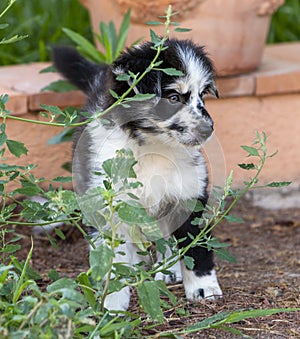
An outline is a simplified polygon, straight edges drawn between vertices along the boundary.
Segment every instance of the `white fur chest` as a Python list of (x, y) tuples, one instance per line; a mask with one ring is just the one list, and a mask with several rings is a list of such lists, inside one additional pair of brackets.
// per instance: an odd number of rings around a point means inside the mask
[[(198, 149), (184, 147), (178, 144), (174, 145), (159, 143), (155, 143), (152, 139), (149, 143), (140, 146), (135, 141), (131, 139), (119, 128), (112, 130), (108, 130), (101, 125), (94, 124), (89, 125), (87, 131), (90, 133), (92, 142), (89, 147), (91, 168), (96, 171), (100, 170), (104, 161), (115, 156), (115, 151), (125, 148), (130, 148), (138, 162), (134, 167), (138, 179), (143, 185), (136, 193), (144, 205), (151, 213), (156, 214), (161, 206), (167, 203), (199, 197), (204, 194), (206, 188), (207, 174), (205, 162)], [(91, 188), (102, 184), (102, 177), (94, 177), (89, 184)]]

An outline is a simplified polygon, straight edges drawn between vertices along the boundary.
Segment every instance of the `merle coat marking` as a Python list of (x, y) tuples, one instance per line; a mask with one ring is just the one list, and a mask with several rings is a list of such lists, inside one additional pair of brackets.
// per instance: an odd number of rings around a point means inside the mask
[[(201, 212), (191, 214), (184, 205), (185, 200), (196, 199), (206, 205), (208, 177), (205, 161), (199, 150), (201, 146), (213, 133), (213, 122), (205, 107), (204, 96), (208, 93), (218, 96), (214, 80), (214, 71), (213, 66), (203, 49), (190, 41), (171, 39), (166, 42), (167, 49), (162, 52), (159, 58), (162, 62), (160, 68), (175, 68), (183, 72), (185, 76), (170, 76), (159, 70), (150, 71), (129, 95), (137, 93), (155, 93), (155, 98), (147, 102), (131, 103), (129, 109), (119, 106), (104, 117), (109, 123), (104, 124), (97, 120), (76, 131), (74, 161), (74, 170), (76, 190), (81, 194), (89, 188), (101, 185), (101, 178), (92, 175), (93, 171), (100, 170), (104, 160), (115, 156), (115, 151), (124, 148), (130, 148), (138, 162), (135, 168), (138, 180), (144, 184), (139, 194), (140, 199), (151, 215), (157, 218), (166, 235), (172, 233), (178, 239), (187, 238), (180, 246), (186, 246), (190, 241), (188, 233), (195, 235), (199, 234), (199, 227), (191, 225), (191, 221), (196, 217), (201, 217)], [(109, 93), (110, 88), (120, 96), (130, 87), (126, 81), (117, 81), (115, 77), (129, 71), (140, 74), (148, 67), (156, 52), (151, 48), (152, 44), (148, 41), (126, 51), (111, 65), (100, 65), (89, 62), (73, 49), (62, 47), (55, 48), (53, 54), (54, 64), (61, 74), (88, 95), (84, 110), (92, 115), (109, 107), (115, 100)], [(194, 259), (195, 265), (193, 270), (188, 270), (182, 262), (173, 267), (173, 276), (157, 275), (156, 279), (164, 279), (168, 282), (183, 280), (187, 298), (194, 301), (204, 298), (213, 298), (222, 294), (215, 274), (212, 253), (205, 248), (193, 247), (186, 254)], [(105, 306), (109, 309), (127, 309), (130, 298), (129, 288), (125, 288), (108, 296)], [(134, 263), (141, 261), (134, 246), (130, 241), (126, 226), (121, 231), (128, 241), (119, 250), (126, 252), (125, 256), (115, 255), (115, 261)]]

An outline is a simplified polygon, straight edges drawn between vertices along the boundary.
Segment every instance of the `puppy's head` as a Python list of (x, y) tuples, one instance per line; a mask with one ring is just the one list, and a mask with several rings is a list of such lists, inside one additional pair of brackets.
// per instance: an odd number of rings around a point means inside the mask
[[(147, 141), (147, 137), (155, 135), (166, 143), (176, 141), (182, 144), (196, 146), (201, 144), (210, 137), (213, 132), (213, 122), (205, 107), (204, 100), (205, 95), (209, 93), (218, 96), (214, 80), (214, 69), (211, 62), (204, 52), (203, 48), (187, 40), (170, 39), (166, 43), (166, 48), (160, 55), (159, 59), (161, 63), (158, 70), (150, 71), (135, 88), (135, 93), (155, 93), (156, 99), (149, 102), (149, 108), (146, 103), (138, 103), (127, 110), (126, 119), (131, 118), (128, 122), (122, 121), (123, 128), (129, 130), (132, 136)], [(157, 52), (152, 47), (152, 43), (144, 43), (122, 54), (113, 65), (113, 74), (118, 75), (130, 72), (140, 74), (147, 68)], [(128, 84), (116, 80), (114, 90), (120, 95), (125, 91)], [(160, 70), (165, 68), (174, 68), (182, 72), (182, 76), (171, 76)]]
[[(214, 69), (211, 62), (201, 47), (188, 40), (168, 39), (165, 44), (165, 48), (158, 57), (160, 63), (157, 69), (149, 71), (128, 96), (133, 96), (137, 93), (146, 93), (155, 94), (154, 99), (139, 102), (133, 101), (129, 103), (129, 107), (119, 106), (109, 114), (109, 118), (118, 124), (133, 138), (137, 139), (139, 143), (146, 143), (150, 140), (157, 139), (165, 143), (180, 143), (185, 145), (196, 146), (200, 145), (208, 139), (213, 132), (213, 122), (205, 107), (204, 100), (205, 95), (209, 93), (218, 96), (214, 80)], [(68, 79), (89, 95), (89, 102), (88, 108), (94, 112), (99, 107), (104, 110), (115, 100), (109, 93), (110, 88), (120, 96), (129, 89), (131, 82), (116, 80), (120, 75), (131, 73), (140, 75), (148, 68), (156, 53), (151, 42), (146, 42), (125, 51), (111, 66), (97, 66), (87, 61), (76, 52), (68, 50), (66, 60), (62, 60), (63, 53), (59, 50), (54, 52), (54, 62), (59, 71)], [(182, 76), (171, 76), (160, 69), (173, 68), (182, 72)]]

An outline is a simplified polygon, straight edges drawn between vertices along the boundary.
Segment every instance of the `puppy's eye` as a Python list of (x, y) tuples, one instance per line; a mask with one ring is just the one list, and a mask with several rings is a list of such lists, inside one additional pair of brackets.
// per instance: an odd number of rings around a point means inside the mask
[(168, 96), (168, 98), (169, 102), (171, 103), (175, 103), (180, 102), (180, 96), (177, 94), (175, 93)]

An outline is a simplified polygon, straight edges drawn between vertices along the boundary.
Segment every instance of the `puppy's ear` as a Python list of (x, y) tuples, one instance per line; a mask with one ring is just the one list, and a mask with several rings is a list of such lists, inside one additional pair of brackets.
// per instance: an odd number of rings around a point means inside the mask
[[(131, 72), (136, 75), (141, 75), (149, 66), (155, 55), (155, 51), (150, 48), (151, 44), (146, 42), (136, 47), (129, 49), (121, 54), (115, 61), (112, 65), (112, 72), (116, 77), (122, 74), (127, 74)], [(151, 71), (146, 74), (140, 82), (139, 82), (134, 90), (135, 93), (153, 93), (160, 96), (161, 86), (161, 71)], [(131, 80), (128, 83), (129, 87), (131, 84)]]
[(219, 98), (219, 93), (215, 84), (216, 83), (213, 83), (209, 90), (210, 93), (217, 98)]
[(55, 68), (68, 80), (74, 85), (87, 94), (90, 93), (94, 84), (96, 76), (100, 75), (108, 69), (108, 65), (99, 65), (91, 62), (86, 59), (78, 53), (76, 49), (68, 47), (54, 47), (52, 51), (52, 58)]

